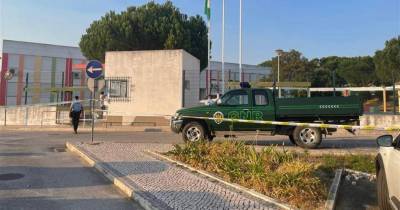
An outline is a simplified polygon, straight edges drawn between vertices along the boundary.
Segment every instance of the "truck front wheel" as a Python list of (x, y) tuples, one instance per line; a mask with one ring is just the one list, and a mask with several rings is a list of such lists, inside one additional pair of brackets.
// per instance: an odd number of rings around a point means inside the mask
[(199, 123), (197, 122), (189, 122), (189, 123), (185, 125), (182, 131), (182, 136), (184, 141), (187, 142), (195, 142), (202, 141), (206, 139), (206, 135), (204, 127)]
[(322, 140), (322, 133), (320, 129), (319, 128), (301, 127), (296, 127), (293, 132), (293, 137), (295, 144), (303, 148), (312, 149), (317, 148), (320, 144)]

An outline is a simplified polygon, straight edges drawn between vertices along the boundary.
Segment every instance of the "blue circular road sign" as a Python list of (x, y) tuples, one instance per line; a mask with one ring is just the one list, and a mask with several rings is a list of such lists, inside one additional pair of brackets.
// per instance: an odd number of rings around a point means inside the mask
[(103, 74), (103, 66), (101, 62), (96, 60), (91, 60), (93, 61), (89, 61), (89, 62), (86, 66), (86, 73), (89, 78), (91, 78), (95, 79), (99, 77)]

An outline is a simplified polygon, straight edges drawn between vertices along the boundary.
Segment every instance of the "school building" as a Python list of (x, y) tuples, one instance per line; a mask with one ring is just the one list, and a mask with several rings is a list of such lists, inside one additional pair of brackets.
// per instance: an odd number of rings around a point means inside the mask
[[(9, 106), (30, 104), (47, 103), (68, 100), (72, 99), (72, 95), (80, 95), (83, 99), (88, 93), (86, 86), (85, 72), (80, 69), (73, 69), (74, 64), (82, 64), (86, 63), (86, 59), (82, 54), (78, 47), (74, 47), (55, 45), (36, 43), (7, 40), (0, 40), (2, 43), (0, 50), (1, 59), (0, 80), (0, 106), (8, 105)], [(6, 81), (5, 75), (8, 70), (13, 70), (14, 75)]]

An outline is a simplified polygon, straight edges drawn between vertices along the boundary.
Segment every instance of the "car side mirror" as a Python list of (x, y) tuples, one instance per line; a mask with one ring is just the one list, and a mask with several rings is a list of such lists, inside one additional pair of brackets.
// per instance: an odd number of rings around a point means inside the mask
[(218, 105), (222, 104), (222, 100), (221, 99), (217, 99), (216, 104)]
[(383, 136), (379, 136), (376, 140), (378, 145), (382, 147), (393, 147), (393, 136), (391, 135), (381, 135)]

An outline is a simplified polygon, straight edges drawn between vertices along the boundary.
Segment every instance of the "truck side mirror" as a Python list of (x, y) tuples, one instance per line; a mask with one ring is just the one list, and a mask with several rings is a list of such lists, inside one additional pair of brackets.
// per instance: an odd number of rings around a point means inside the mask
[(218, 105), (222, 104), (222, 100), (221, 99), (217, 99), (216, 104)]
[(393, 136), (391, 135), (384, 135), (380, 136), (376, 139), (377, 143), (380, 147), (393, 147)]

